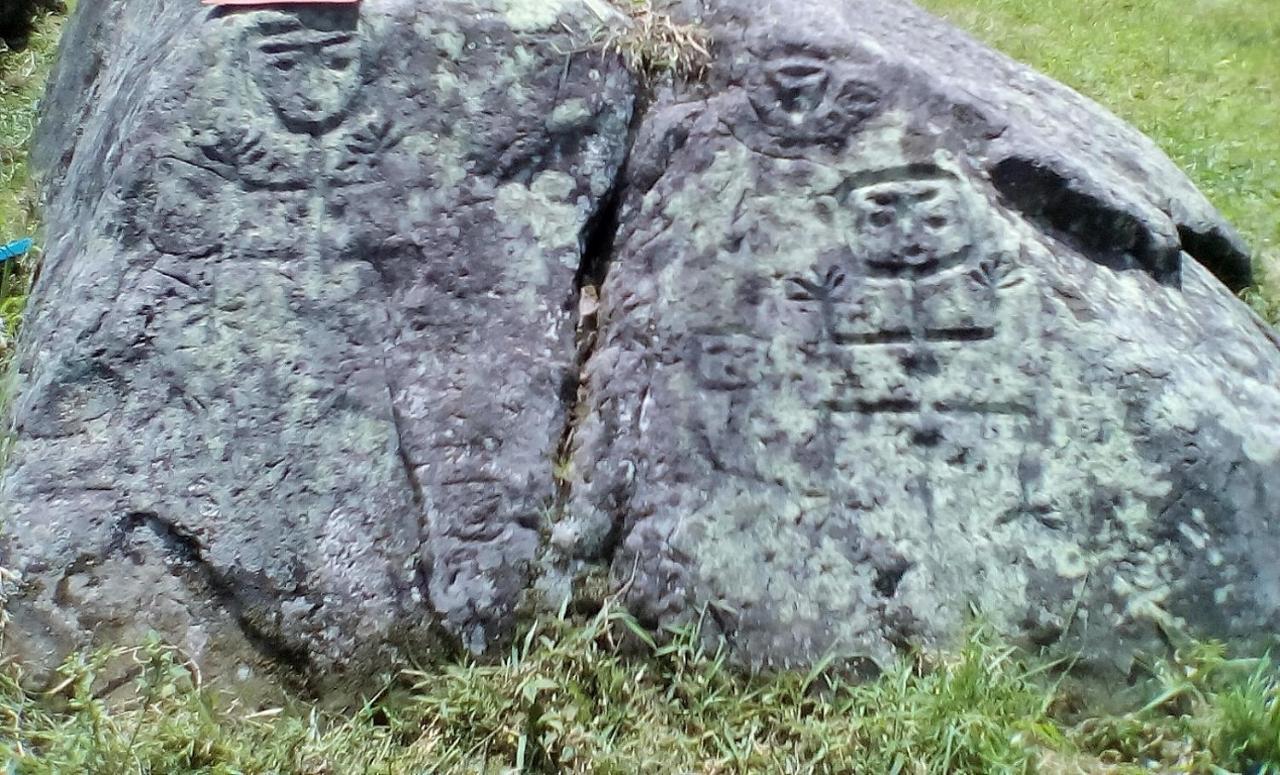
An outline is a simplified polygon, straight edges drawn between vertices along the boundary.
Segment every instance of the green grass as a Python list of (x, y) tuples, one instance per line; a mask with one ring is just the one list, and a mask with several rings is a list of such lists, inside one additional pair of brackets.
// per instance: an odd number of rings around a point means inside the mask
[(1280, 323), (1280, 118), (1280, 3), (1275, 0), (920, 0), (922, 4), (1017, 59), (1025, 61), (1105, 105), (1155, 139), (1241, 231), (1254, 248), (1262, 289), (1247, 296), (1261, 312)]
[[(64, 17), (58, 14), (44, 14), (38, 19), (27, 45), (19, 50), (0, 49), (0, 245), (18, 238), (38, 235), (40, 224), (36, 192), (26, 164), (27, 150), (35, 124), (36, 109), (50, 69)], [(39, 254), (38, 250), (21, 259), (8, 261), (0, 266), (0, 372), (11, 353), (34, 268)]]
[[(1280, 697), (1269, 662), (1230, 663), (1213, 647), (1201, 647), (1185, 659), (1158, 666), (1159, 688), (1148, 707), (1131, 715), (1067, 720), (1072, 699), (1052, 682), (1048, 666), (1032, 666), (979, 630), (957, 655), (940, 661), (918, 658), (869, 683), (849, 683), (827, 672), (754, 676), (728, 668), (721, 655), (701, 651), (692, 631), (673, 633), (661, 646), (640, 635), (633, 620), (608, 608), (591, 619), (545, 621), (520, 637), (507, 659), (495, 664), (452, 662), (406, 673), (353, 714), (326, 713), (300, 702), (279, 708), (246, 708), (204, 683), (182, 655), (157, 643), (68, 662), (59, 685), (38, 696), (19, 689), (17, 667), (0, 667), (0, 758), (15, 773), (158, 773), (461, 773), (465, 772), (598, 773), (1033, 773), (1243, 772), (1261, 766), (1280, 767)], [(138, 673), (122, 699), (105, 700), (95, 694), (105, 663), (122, 655), (135, 659)]]

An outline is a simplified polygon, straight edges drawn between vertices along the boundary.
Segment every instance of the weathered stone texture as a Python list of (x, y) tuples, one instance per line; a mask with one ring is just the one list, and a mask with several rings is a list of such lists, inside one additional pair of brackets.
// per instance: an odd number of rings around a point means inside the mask
[(632, 121), (638, 86), (591, 34), (618, 17), (596, 0), (360, 3), (359, 9), (214, 11), (176, 0), (82, 3), (53, 87), (36, 157), (50, 177), (49, 250), (28, 318), (12, 415), (15, 438), (0, 495), (0, 564), (16, 571), (6, 645), (36, 665), (86, 643), (130, 640), (154, 626), (220, 674), (283, 664), (302, 677), (377, 669), (445, 634), (478, 652), (502, 640), (531, 589), (552, 608), (603, 572), (644, 624), (655, 628), (700, 620), (751, 665), (800, 665), (830, 654), (888, 664), (904, 646), (947, 644), (975, 608), (1022, 643), (1080, 648), (1098, 665), (1127, 669), (1132, 653), (1183, 632), (1260, 644), (1280, 627), (1280, 339), (1229, 293), (1249, 280), (1249, 257), (1232, 229), (1150, 141), (1082, 97), (996, 54), (905, 3), (887, 0), (690, 0), (672, 11), (705, 27), (716, 45), (705, 81), (657, 86)]
[(1251, 639), (1276, 632), (1280, 610), (1280, 353), (1276, 338), (1194, 259), (1235, 280), (1247, 276), (1247, 258), (1231, 229), (1150, 142), (1079, 96), (1002, 58), (901, 2), (729, 2), (704, 16), (721, 45), (709, 85), (696, 96), (666, 91), (647, 114), (631, 157), (615, 260), (602, 294), (600, 345), (587, 367), (585, 421), (576, 433), (574, 464), (581, 477), (552, 538), (564, 580), (603, 562), (643, 622), (655, 628), (697, 619), (754, 665), (798, 665), (832, 654), (889, 663), (902, 645), (944, 645), (962, 631), (972, 606), (1024, 642), (1082, 647), (1087, 657), (1126, 670), (1133, 651), (1181, 631)]
[(98, 72), (84, 73), (74, 51), (64, 58), (50, 104), (72, 110), (71, 84), (87, 82), (100, 97), (75, 135), (47, 120), (41, 155), (62, 179), (49, 204), (51, 247), (29, 316), (13, 418), (17, 436), (3, 490), (6, 565), (22, 573), (10, 643), (29, 653), (134, 636), (147, 625), (177, 635), (199, 657), (264, 653), (312, 673), (388, 663), (395, 652), (425, 646), (436, 622), (478, 651), (509, 627), (535, 552), (539, 520), (555, 494), (550, 471), (566, 419), (561, 393), (574, 378), (574, 281), (585, 235), (622, 163), (632, 103), (631, 78), (618, 64), (582, 47), (601, 10), (584, 3), (376, 3), (329, 9), (214, 11), (187, 2), (136, 1), (83, 11), (70, 40), (129, 40)]

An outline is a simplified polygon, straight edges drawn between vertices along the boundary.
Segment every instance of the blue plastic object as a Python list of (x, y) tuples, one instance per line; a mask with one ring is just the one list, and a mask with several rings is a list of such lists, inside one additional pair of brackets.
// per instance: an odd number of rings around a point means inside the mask
[(6, 261), (23, 255), (29, 251), (34, 245), (34, 240), (31, 238), (23, 238), (9, 243), (0, 248), (0, 262)]

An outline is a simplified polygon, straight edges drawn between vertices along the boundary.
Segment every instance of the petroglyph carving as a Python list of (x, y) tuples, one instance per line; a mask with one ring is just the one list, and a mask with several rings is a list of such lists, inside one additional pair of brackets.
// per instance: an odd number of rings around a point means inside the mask
[[(1204, 394), (1213, 335), (1240, 344), (1256, 333), (1229, 333), (1244, 317), (1192, 261), (1157, 262), (1179, 252), (1227, 255), (1229, 236), (1210, 247), (1196, 235), (1227, 227), (1148, 144), (1080, 101), (998, 58), (964, 59), (965, 43), (919, 30), (924, 18), (912, 11), (879, 21), (891, 4), (855, 4), (836, 26), (828, 6), (787, 0), (762, 21), (760, 3), (739, 2), (725, 15), (723, 75), (700, 102), (675, 93), (658, 102), (637, 140), (618, 254), (602, 290), (600, 350), (588, 361), (585, 420), (574, 431), (576, 467), (565, 522), (618, 536), (612, 571), (633, 610), (655, 626), (705, 615), (709, 630), (756, 664), (807, 662), (834, 653), (890, 657), (902, 643), (951, 643), (971, 606), (992, 614), (1002, 630), (1049, 644), (1073, 628), (1131, 640), (1167, 600), (1203, 601), (1221, 577), (1166, 539), (1168, 487), (1193, 479), (1220, 493), (1234, 486), (1225, 471), (1249, 470), (1255, 482), (1276, 466), (1240, 452), (1240, 439), (1260, 439), (1218, 395)], [(1232, 507), (1262, 525), (1268, 513), (1255, 485), (1229, 505), (1171, 506), (1178, 519), (1213, 517), (1233, 525)], [(1231, 438), (1213, 470), (1181, 441)], [(1200, 304), (1233, 323), (1205, 327)], [(1235, 568), (1263, 567), (1238, 551)], [(1180, 273), (1128, 271), (1172, 266)], [(1262, 618), (1239, 618), (1241, 632)]]
[(799, 119), (805, 115), (816, 111), (825, 100), (831, 76), (822, 60), (804, 58), (782, 62), (769, 73), (769, 81), (774, 91), (773, 95), (776, 99), (776, 108)]
[(699, 382), (703, 387), (713, 390), (737, 390), (747, 387), (759, 378), (762, 356), (757, 340), (750, 336), (741, 334), (707, 334), (698, 339), (697, 368)]
[[(292, 11), (260, 10), (238, 16), (236, 36), (246, 72), (220, 80), (214, 88), (223, 90), (228, 79), (236, 97), (203, 114), (193, 130), (193, 144), (173, 150), (154, 167), (155, 217), (151, 219), (151, 242), (164, 254), (206, 257), (223, 248), (238, 257), (347, 255), (357, 235), (350, 229), (331, 229), (333, 223), (358, 220), (372, 227), (370, 219), (356, 217), (375, 200), (375, 189), (386, 182), (378, 167), (406, 134), (374, 104), (355, 107), (366, 74), (364, 46), (356, 9), (305, 8)], [(209, 203), (226, 202), (227, 207), (210, 207)], [(236, 203), (253, 200), (248, 208)]]
[[(1056, 517), (1047, 510), (1039, 462), (1050, 421), (1044, 415), (1038, 366), (1020, 367), (1037, 314), (1027, 274), (993, 235), (997, 229), (980, 193), (960, 173), (931, 162), (848, 173), (825, 203), (813, 199), (811, 214), (777, 224), (766, 221), (767, 228), (803, 229), (815, 222), (825, 225), (804, 245), (784, 248), (743, 284), (761, 291), (733, 295), (754, 300), (739, 307), (740, 316), (693, 333), (692, 377), (703, 392), (689, 415), (693, 430), (685, 449), (694, 449), (719, 483), (689, 519), (728, 529), (720, 515), (755, 509), (777, 514), (775, 530), (802, 542), (825, 542), (857, 563), (862, 542), (880, 530), (926, 531), (943, 509), (969, 510), (996, 525), (1027, 521), (1050, 528)], [(721, 590), (736, 605), (736, 591)]]
[(934, 177), (915, 177), (876, 183), (857, 189), (851, 194), (849, 204), (854, 213), (858, 238), (857, 247), (871, 274), (889, 277), (923, 277), (957, 265), (965, 260), (973, 239), (968, 205), (954, 181), (946, 176)]
[(64, 63), (53, 78), (37, 166), (46, 173), (50, 246), (25, 321), (9, 420), (13, 451), (0, 478), (0, 552), (15, 575), (4, 591), (18, 660), (54, 666), (69, 650), (131, 640), (154, 628), (221, 680), (274, 664), (306, 671), (323, 697), (331, 676), (358, 689), (409, 658), (448, 652), (446, 633), (476, 652), (494, 647), (541, 605), (580, 612), (615, 594), (646, 627), (700, 625), (710, 646), (761, 667), (894, 661), (903, 646), (949, 646), (975, 608), (1002, 633), (1043, 645), (1084, 632), (1097, 655), (1127, 671), (1131, 650), (1172, 631), (1213, 638), (1279, 633), (1280, 357), (1271, 334), (1203, 270), (1247, 284), (1248, 258), (1227, 225), (1151, 144), (1078, 97), (930, 21), (909, 3), (799, 0), (707, 0), (669, 9), (703, 25), (716, 44), (705, 80), (647, 90), (619, 59), (580, 42), (622, 19), (592, 0), (326, 3), (200, 9), (195, 2), (82, 3), (73, 45), (112, 54)]
[(880, 89), (857, 72), (856, 67), (812, 54), (797, 54), (762, 67), (756, 83), (749, 85), (748, 96), (759, 119), (789, 143), (801, 143), (845, 140), (881, 110), (884, 99)]
[(226, 243), (239, 227), (238, 213), (234, 210), (220, 213), (218, 218), (209, 217), (206, 211), (208, 202), (221, 200), (235, 191), (234, 184), (226, 178), (208, 169), (171, 157), (164, 157), (155, 163), (155, 198), (154, 227), (150, 234), (153, 244), (163, 253), (199, 257), (207, 255)]
[[(617, 201), (637, 92), (624, 63), (595, 51), (568, 52), (602, 21), (592, 3), (567, 0), (547, 14), (498, 2), (271, 4), (209, 8), (143, 0), (118, 13), (86, 12), (76, 44), (117, 53), (84, 72), (77, 94), (106, 90), (101, 101), (59, 99), (58, 114), (74, 115), (74, 144), (54, 154), (78, 170), (61, 189), (57, 233), (70, 234), (42, 302), (46, 359), (26, 379), (23, 430), (31, 475), (4, 476), (5, 557), (21, 553), (49, 579), (32, 577), (26, 610), (59, 628), (58, 648), (118, 634), (100, 622), (158, 629), (195, 656), (215, 653), (231, 678), (272, 661), (312, 670), (317, 683), (383, 671), (441, 644), (441, 627), (478, 652), (511, 629), (524, 599), (545, 518), (561, 488), (548, 472), (560, 449), (578, 370), (573, 309), (579, 270), (601, 255)], [(177, 574), (169, 554), (112, 557), (108, 594), (57, 595), (61, 570), (111, 542), (109, 524), (139, 508), (175, 529), (145, 540), (160, 544), (187, 538), (243, 609), (211, 599), (202, 574)], [(243, 621), (264, 622), (261, 653), (239, 633)], [(123, 606), (148, 589), (167, 607)], [(25, 652), (47, 660), (54, 644), (40, 641)], [(7, 529), (19, 523), (34, 527), (26, 537)]]
[(953, 176), (933, 166), (920, 165), (859, 175), (849, 182), (842, 198), (847, 208), (836, 216), (849, 249), (842, 263), (820, 266), (807, 275), (784, 278), (784, 296), (794, 308), (789, 319), (810, 319), (801, 325), (817, 330), (819, 339), (839, 348), (863, 346), (897, 346), (910, 348), (909, 369), (912, 373), (927, 373), (938, 366), (929, 346), (973, 343), (995, 339), (997, 288), (1008, 268), (998, 257), (977, 254), (977, 222), (971, 193)]
[(263, 11), (248, 34), (248, 61), (255, 85), (287, 129), (295, 132), (316, 134), (331, 131), (347, 115), (360, 87), (361, 42), (356, 32), (357, 10), (353, 9), (304, 9), (293, 12)]

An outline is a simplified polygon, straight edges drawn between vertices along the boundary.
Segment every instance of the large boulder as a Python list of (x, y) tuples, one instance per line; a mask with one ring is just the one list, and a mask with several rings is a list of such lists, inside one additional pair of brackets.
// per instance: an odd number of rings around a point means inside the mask
[(886, 665), (905, 647), (948, 644), (974, 609), (1024, 644), (1065, 646), (1124, 671), (1135, 653), (1187, 632), (1260, 647), (1280, 626), (1280, 340), (1229, 292), (1249, 281), (1249, 256), (1232, 229), (1150, 141), (1091, 103), (898, 0), (688, 0), (669, 11), (709, 35), (714, 58), (697, 81), (634, 79), (613, 54), (623, 19), (599, 0), (367, 0), (357, 6), (210, 9), (180, 0), (81, 3), (50, 93), (35, 158), (48, 177), (49, 248), (25, 329), (0, 506), (0, 565), (13, 571), (5, 648), (37, 668), (78, 647), (137, 639), (154, 627), (220, 676), (360, 676), (446, 640), (480, 653), (501, 641), (530, 602), (555, 611), (567, 597), (617, 592), (648, 627), (698, 623), (746, 664), (789, 666), (833, 656)]
[(424, 648), (440, 630), (480, 652), (510, 627), (535, 554), (542, 515), (557, 493), (551, 469), (566, 423), (565, 392), (575, 379), (575, 280), (589, 230), (608, 197), (624, 155), (633, 100), (630, 74), (589, 42), (609, 9), (592, 2), (375, 2), (347, 6), (213, 9), (183, 0), (82, 3), (52, 88), (36, 157), (50, 170), (49, 247), (30, 311), (12, 415), (16, 437), (3, 486), (4, 566), (21, 574), (5, 646), (25, 655), (59, 654), (92, 643), (129, 642), (154, 627), (223, 673), (249, 675), (264, 662), (305, 677), (367, 671)]
[(705, 5), (702, 21), (718, 41), (716, 65), (698, 92), (665, 91), (651, 105), (631, 153), (612, 268), (603, 287), (597, 348), (587, 365), (581, 423), (574, 433), (574, 492), (550, 539), (561, 586), (603, 564), (643, 623), (654, 628), (697, 620), (752, 665), (797, 665), (833, 654), (885, 664), (904, 646), (945, 644), (963, 629), (972, 609), (1025, 643), (1062, 646), (1104, 668), (1128, 669), (1134, 652), (1186, 634), (1260, 640), (1280, 632), (1280, 352), (1277, 337), (1211, 274), (1237, 285), (1248, 279), (1248, 256), (1231, 229), (1150, 141), (1095, 105), (897, 0), (723, 0)]

